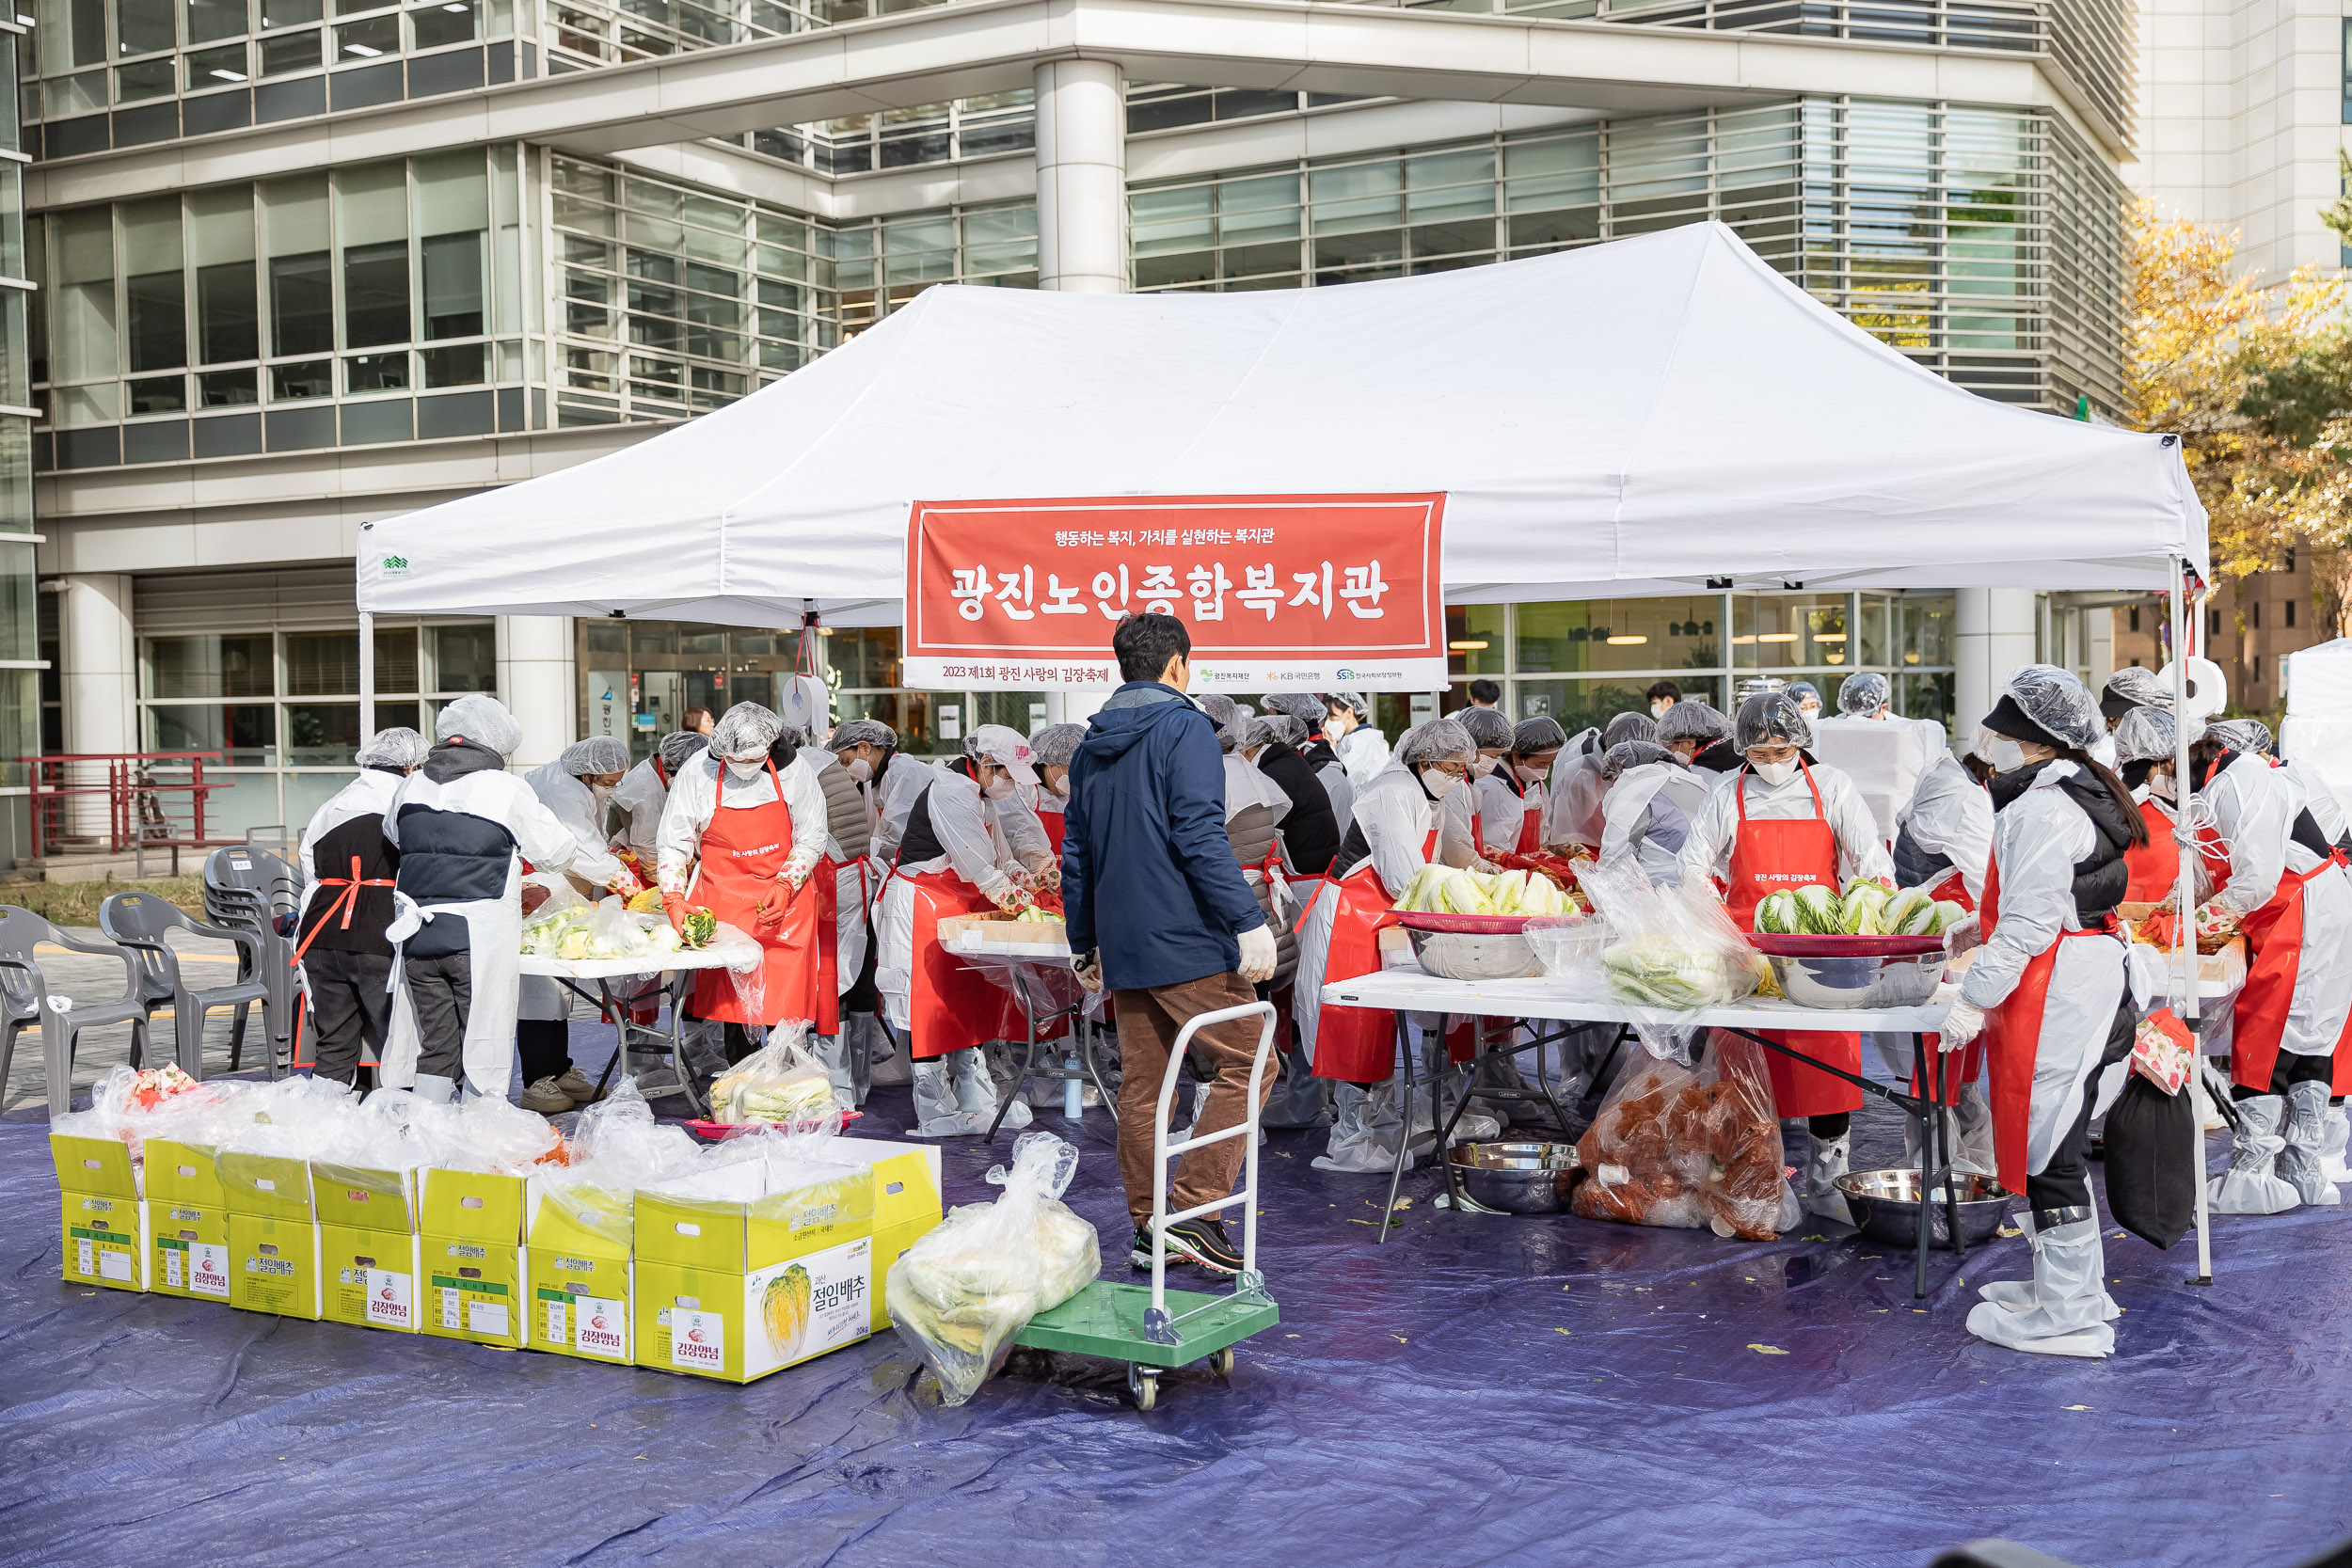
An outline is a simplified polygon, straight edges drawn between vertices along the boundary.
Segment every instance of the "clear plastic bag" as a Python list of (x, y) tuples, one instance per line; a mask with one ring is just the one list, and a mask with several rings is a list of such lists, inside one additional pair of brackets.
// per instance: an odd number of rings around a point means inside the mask
[(901, 1337), (923, 1356), (937, 1379), (945, 1404), (965, 1403), (1000, 1364), (1012, 1337), (1033, 1317), (1069, 1300), (1100, 1274), (1100, 1247), (1095, 1229), (1058, 1200), (1074, 1173), (1078, 1150), (1051, 1133), (1030, 1132), (1015, 1141), (1011, 1169), (992, 1167), (986, 1179), (1004, 1187), (1004, 1195), (993, 1204), (959, 1206), (892, 1265), (885, 1281), (885, 1308)]
[(630, 1236), (635, 1190), (683, 1180), (709, 1164), (700, 1145), (680, 1126), (660, 1124), (631, 1078), (624, 1078), (605, 1098), (581, 1112), (570, 1136), (566, 1164), (542, 1164), (532, 1173), (541, 1179), (546, 1197), (571, 1218), (596, 1233), (626, 1241)]
[(1719, 1235), (1771, 1241), (1802, 1212), (1787, 1181), (1773, 1103), (1760, 1065), (1739, 1041), (1719, 1037), (1695, 1067), (1669, 1061), (1636, 1062), (1613, 1085), (1601, 1111), (1578, 1145), (1580, 1166), (1587, 1173), (1571, 1198), (1572, 1212), (1590, 1219), (1677, 1228), (1712, 1227)]
[(772, 1026), (762, 1048), (729, 1069), (712, 1085), (709, 1096), (711, 1120), (727, 1124), (764, 1123), (803, 1130), (831, 1115), (838, 1124), (840, 1107), (835, 1103), (829, 1073), (806, 1049), (808, 1025), (797, 1022)]
[(1692, 1041), (1677, 1015), (1734, 1003), (1753, 993), (1769, 972), (1762, 958), (1735, 927), (1711, 889), (1685, 884), (1658, 888), (1633, 865), (1586, 867), (1579, 880), (1614, 935), (1598, 958), (1612, 994), (1642, 1010), (1634, 1024), (1651, 1054), (1690, 1061)]

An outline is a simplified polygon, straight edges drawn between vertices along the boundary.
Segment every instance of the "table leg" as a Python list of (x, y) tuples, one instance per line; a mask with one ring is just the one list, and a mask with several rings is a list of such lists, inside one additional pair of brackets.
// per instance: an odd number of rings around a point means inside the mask
[[(1025, 1094), (1029, 1073), (1033, 1068), (1038, 1042), (1036, 1019), (1024, 991), (1021, 995), (1027, 1026), (1027, 1039), (1021, 1069), (1008, 1095), (1000, 1104), (984, 1141), (993, 1141), (1009, 1112), (1013, 1097)], [(986, 1069), (985, 1047), (983, 1045), (982, 1068)]]
[[(1922, 1299), (1928, 1294), (1927, 1280), (1931, 1227), (1931, 1190), (1937, 1117), (1933, 1109), (1933, 1097), (1931, 1093), (1925, 1104), (1915, 1105), (1912, 1113), (1919, 1127), (1920, 1162), (1918, 1194), (1918, 1216), (1915, 1270), (1915, 1299)], [(1925, 1088), (1931, 1082), (1928, 1036), (1915, 1036), (1915, 1082)]]
[(1113, 1121), (1115, 1134), (1118, 1127), (1117, 1097), (1102, 1076), (1095, 1048), (1095, 1039), (1099, 1024), (1085, 1017), (1083, 1006), (1073, 1018), (1073, 1026), (1081, 1029), (1081, 1053), (1084, 1069), (1096, 1086), (1104, 1106)]
[(1395, 1014), (1398, 1037), (1404, 1061), (1402, 1118), (1399, 1148), (1392, 1171), (1391, 1181), (1377, 1243), (1384, 1244), (1391, 1226), (1402, 1175), (1410, 1158), (1410, 1130), (1413, 1091), (1416, 1080), (1415, 1062), (1406, 1013)]
[[(1945, 1111), (1946, 1054), (1939, 1048), (1936, 1053), (1938, 1076), (1935, 1120), (1939, 1134), (1937, 1157), (1946, 1193), (1946, 1211), (1949, 1243), (1957, 1258), (1964, 1259), (1965, 1244), (1960, 1223), (1955, 1149), (1953, 1146), (1957, 1117)], [(1961, 1085), (1950, 1097), (1955, 1105), (1966, 1085)]]

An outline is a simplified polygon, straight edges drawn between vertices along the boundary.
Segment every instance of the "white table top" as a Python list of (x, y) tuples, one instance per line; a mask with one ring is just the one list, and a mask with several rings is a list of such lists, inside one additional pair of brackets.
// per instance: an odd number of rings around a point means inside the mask
[(1440, 979), (1414, 971), (1391, 969), (1324, 986), (1323, 1004), (1464, 1015), (1612, 1022), (1663, 1022), (1677, 1026), (1851, 1032), (1919, 1033), (1938, 1031), (1958, 991), (1947, 985), (1930, 1004), (1908, 1007), (1874, 1009), (1811, 1009), (1779, 1000), (1752, 999), (1731, 1006), (1675, 1014), (1641, 1007), (1559, 978), (1545, 977), (1477, 982)]
[(720, 949), (684, 949), (673, 952), (624, 958), (580, 959), (567, 960), (547, 956), (521, 955), (518, 971), (525, 975), (575, 979), (595, 979), (630, 977), (677, 970), (723, 969), (732, 953)]

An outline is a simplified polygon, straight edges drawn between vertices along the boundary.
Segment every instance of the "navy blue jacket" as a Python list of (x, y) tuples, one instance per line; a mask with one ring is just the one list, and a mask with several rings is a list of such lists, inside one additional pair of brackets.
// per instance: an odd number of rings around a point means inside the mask
[(1122, 686), (1093, 718), (1073, 761), (1062, 855), (1062, 890), (1072, 950), (1098, 952), (1106, 988), (1131, 990), (1178, 984), (1238, 969), (1238, 934), (1265, 925), (1263, 913), (1234, 859), (1225, 829), (1224, 769), (1215, 728), (1209, 719), (1175, 689), (1152, 681)]

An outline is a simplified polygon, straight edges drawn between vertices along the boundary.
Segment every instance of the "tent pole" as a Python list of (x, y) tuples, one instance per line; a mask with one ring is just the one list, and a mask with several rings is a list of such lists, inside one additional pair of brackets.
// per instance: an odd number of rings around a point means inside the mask
[[(2172, 590), (2169, 610), (2176, 739), (2175, 760), (2176, 845), (2180, 858), (2175, 895), (2179, 912), (2175, 934), (2182, 982), (2182, 1003), (2192, 1042), (2199, 1041), (2198, 958), (2194, 918), (2194, 830), (2180, 831), (2189, 825), (2193, 795), (2186, 705), (2186, 631), (2185, 562), (2177, 555), (2170, 562)], [(2210, 1285), (2213, 1275), (2209, 1221), (2204, 1127), (2207, 1117), (2201, 1044), (2194, 1053), (2190, 1080), (2199, 1270), (2191, 1284)]]
[(373, 613), (362, 610), (358, 614), (358, 655), (359, 734), (362, 745), (375, 734), (375, 713), (373, 628)]

